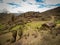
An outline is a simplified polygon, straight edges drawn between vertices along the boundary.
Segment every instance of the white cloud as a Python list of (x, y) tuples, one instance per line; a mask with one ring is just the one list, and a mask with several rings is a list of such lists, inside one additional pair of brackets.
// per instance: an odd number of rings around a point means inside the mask
[[(10, 12), (15, 12), (15, 13), (19, 11), (27, 12), (28, 11), (37, 11), (41, 12), (57, 7), (55, 6), (51, 6), (51, 8), (46, 8), (48, 7), (42, 8), (38, 8), (36, 4), (40, 4), (38, 3), (34, 0), (28, 0), (25, 2), (21, 0), (4, 0), (4, 3), (0, 3), (0, 9), (3, 10), (1, 9), (6, 9)], [(60, 0), (47, 0), (42, 4), (55, 4), (60, 3)], [(13, 2), (18, 3), (20, 5), (22, 6), (20, 7), (14, 8), (13, 9), (11, 5), (10, 7), (7, 3), (11, 2), (9, 3)], [(28, 4), (30, 3), (34, 4), (32, 5)], [(40, 1), (40, 3), (41, 3), (41, 2)]]
[(55, 4), (60, 3), (60, 0), (46, 0), (45, 3), (50, 4)]

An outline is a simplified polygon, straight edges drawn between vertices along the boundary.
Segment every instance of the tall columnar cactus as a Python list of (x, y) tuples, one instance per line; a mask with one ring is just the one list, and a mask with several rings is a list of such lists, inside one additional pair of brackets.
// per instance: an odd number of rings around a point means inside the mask
[(13, 31), (12, 32), (12, 38), (13, 36), (12, 42), (15, 42), (16, 41), (17, 31), (15, 30)]
[(23, 27), (22, 25), (19, 29), (18, 34), (21, 40), (23, 33)]

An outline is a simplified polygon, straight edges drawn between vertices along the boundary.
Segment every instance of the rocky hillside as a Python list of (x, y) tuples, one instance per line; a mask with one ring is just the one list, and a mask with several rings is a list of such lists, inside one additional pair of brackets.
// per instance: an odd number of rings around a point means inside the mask
[(32, 12), (34, 11), (23, 13), (24, 14), (19, 14), (17, 17), (17, 14), (15, 14), (9, 13), (11, 14), (4, 13), (0, 13), (0, 45), (5, 45), (3, 44), (8, 45), (60, 45), (59, 41), (60, 43), (60, 7), (57, 7), (57, 8), (50, 10), (47, 11), (42, 13), (38, 12)]
[[(9, 23), (9, 22), (14, 22), (15, 21), (15, 22), (19, 22), (20, 21), (21, 22), (20, 20), (31, 20), (32, 21), (32, 20), (40, 21), (41, 20), (43, 21), (45, 20), (46, 21), (46, 20), (50, 20), (51, 19), (51, 16), (54, 16), (58, 18), (60, 17), (60, 7), (57, 7), (58, 8), (52, 9), (52, 10), (48, 10), (48, 11), (41, 13), (40, 12), (32, 12), (32, 11), (31, 12), (27, 12), (19, 15), (19, 16), (16, 16), (13, 14), (2, 13), (0, 14), (0, 22), (2, 22), (2, 23)], [(19, 21), (18, 20), (19, 20)]]

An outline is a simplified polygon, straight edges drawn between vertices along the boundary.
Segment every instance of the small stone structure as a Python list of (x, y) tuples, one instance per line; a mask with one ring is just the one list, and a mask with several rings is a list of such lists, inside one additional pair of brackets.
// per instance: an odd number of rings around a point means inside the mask
[(42, 27), (46, 27), (50, 29), (55, 27), (56, 25), (56, 24), (51, 22), (49, 23), (44, 23), (42, 26)]

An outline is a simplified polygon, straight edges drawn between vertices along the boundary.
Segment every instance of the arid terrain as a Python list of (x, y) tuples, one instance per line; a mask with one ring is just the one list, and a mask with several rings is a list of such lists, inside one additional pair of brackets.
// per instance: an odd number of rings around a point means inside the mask
[(57, 7), (57, 8), (43, 12), (42, 13), (38, 12), (32, 12), (34, 11), (23, 13), (17, 16), (17, 13), (16, 15), (12, 13), (6, 14), (8, 13), (0, 13), (0, 45), (60, 45), (60, 7)]

